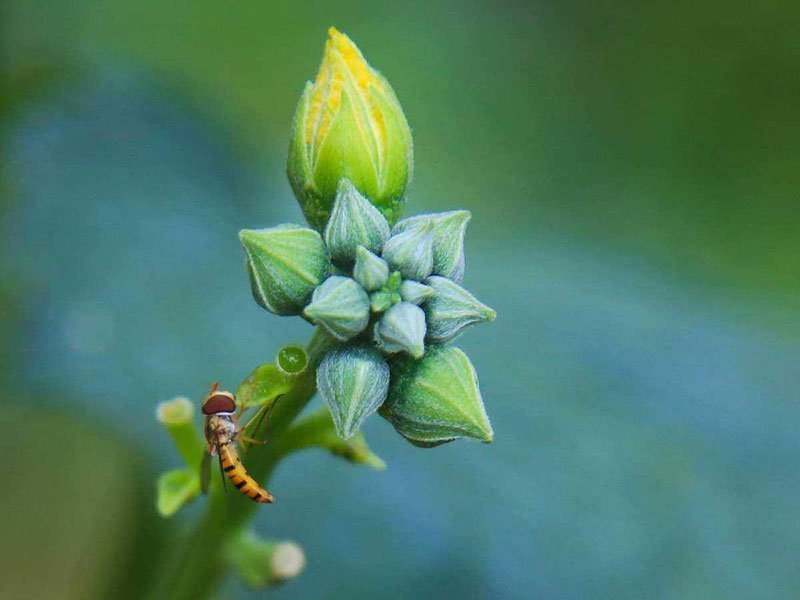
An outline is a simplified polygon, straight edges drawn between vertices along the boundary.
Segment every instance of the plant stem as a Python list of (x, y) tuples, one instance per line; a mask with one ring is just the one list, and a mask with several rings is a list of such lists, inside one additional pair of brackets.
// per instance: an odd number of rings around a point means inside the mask
[[(226, 493), (218, 480), (210, 489), (208, 505), (200, 521), (171, 550), (172, 558), (164, 567), (161, 578), (155, 584), (152, 598), (160, 600), (201, 600), (212, 597), (221, 583), (227, 568), (225, 559), (222, 553), (228, 541), (240, 535), (257, 507), (262, 506), (238, 494)], [(323, 335), (317, 331), (308, 346), (309, 364), (308, 369), (294, 380), (292, 389), (285, 394), (275, 406), (270, 419), (270, 433), (271, 443), (260, 449), (252, 448), (247, 457), (247, 469), (255, 479), (266, 484), (283, 454), (273, 449), (283, 446), (281, 439), (291, 424), (311, 399), (316, 390), (315, 370), (318, 363), (328, 344)]]

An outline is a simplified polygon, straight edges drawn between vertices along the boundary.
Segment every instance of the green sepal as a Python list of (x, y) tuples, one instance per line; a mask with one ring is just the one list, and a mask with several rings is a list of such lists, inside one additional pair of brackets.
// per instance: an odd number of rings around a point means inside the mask
[(453, 347), (432, 346), (427, 349), (425, 356), (419, 360), (404, 356), (398, 357), (391, 362), (391, 385), (387, 399), (380, 409), (380, 414), (391, 423), (398, 432), (414, 444), (428, 447), (442, 444), (458, 438), (472, 438), (487, 443), (493, 441), (494, 434), (482, 400), (476, 373), (467, 356), (460, 350)]
[(386, 290), (392, 292), (397, 292), (402, 284), (403, 280), (402, 275), (399, 271), (393, 271), (390, 275), (386, 283)]
[(493, 321), (496, 316), (496, 312), (479, 301), (466, 290), (448, 279), (437, 276), (432, 276), (426, 280), (426, 284), (433, 289), (433, 293), (427, 300), (424, 307), (428, 325), (427, 340), (436, 343), (445, 343), (453, 340), (468, 327), (476, 323), (486, 321)]
[(319, 234), (314, 230), (290, 224), (258, 230), (241, 230), (239, 238), (245, 250), (253, 297), (260, 306), (278, 315), (295, 315), (300, 314), (314, 290), (328, 275), (330, 263), (326, 248)]
[(426, 332), (425, 314), (418, 306), (405, 302), (398, 302), (386, 311), (375, 326), (374, 335), (376, 345), (384, 352), (391, 354), (404, 351), (416, 358), (422, 357), (425, 351), (424, 343)]
[(385, 400), (389, 384), (389, 368), (385, 360), (375, 348), (366, 344), (346, 344), (333, 349), (325, 356), (317, 370), (317, 386), (321, 397), (328, 405), (338, 435), (343, 439), (347, 439), (354, 435), (367, 417), (374, 412)]
[(162, 474), (157, 481), (157, 493), (156, 508), (160, 516), (168, 518), (175, 514), (181, 507), (195, 499), (200, 491), (200, 479), (198, 469), (183, 468), (169, 471)]
[(401, 233), (395, 234), (384, 244), (383, 257), (392, 269), (399, 271), (403, 278), (421, 281), (430, 275), (433, 267), (433, 239), (430, 226), (425, 224), (418, 227), (411, 228)]
[(322, 327), (331, 335), (341, 341), (346, 341), (354, 337), (364, 330), (369, 321), (370, 309), (370, 300), (365, 290), (354, 280), (346, 277), (334, 276), (329, 278), (313, 292), (311, 303), (304, 309), (303, 315), (313, 323)]
[(393, 305), (392, 293), (383, 290), (379, 290), (370, 294), (370, 308), (373, 313), (382, 313), (389, 309)]
[(400, 286), (399, 291), (399, 295), (404, 302), (408, 302), (412, 304), (419, 305), (426, 301), (433, 293), (433, 289), (430, 287), (412, 280), (404, 280)]
[(459, 284), (463, 280), (465, 265), (464, 240), (466, 228), (471, 218), (471, 213), (466, 210), (456, 210), (445, 212), (413, 216), (400, 221), (391, 232), (395, 235), (425, 226), (431, 227), (433, 242), (433, 264), (432, 273), (452, 280)]
[(381, 258), (372, 252), (360, 245), (356, 251), (356, 261), (353, 270), (353, 278), (368, 292), (373, 292), (379, 290), (387, 283), (389, 276), (389, 268), (386, 262)]
[(339, 183), (335, 203), (324, 233), (325, 242), (332, 259), (342, 265), (352, 265), (356, 258), (356, 251), (359, 246), (375, 254), (380, 254), (384, 244), (390, 235), (390, 228), (385, 218), (355, 187), (348, 179), (342, 179)]

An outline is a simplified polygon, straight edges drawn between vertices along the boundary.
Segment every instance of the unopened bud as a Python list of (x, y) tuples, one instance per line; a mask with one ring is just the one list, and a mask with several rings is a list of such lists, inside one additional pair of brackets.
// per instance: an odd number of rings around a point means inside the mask
[(334, 276), (329, 278), (313, 292), (312, 301), (303, 312), (304, 316), (317, 325), (321, 326), (331, 335), (341, 341), (346, 341), (359, 334), (368, 324), (370, 312), (370, 301), (368, 295), (360, 285), (352, 279), (339, 276)]
[(413, 162), (411, 132), (399, 103), (388, 81), (368, 64), (355, 44), (345, 35), (331, 27), (320, 68), (315, 81), (307, 84), (295, 113), (288, 162), (288, 175), (294, 191), (309, 223), (319, 230), (323, 230), (331, 212), (340, 180), (346, 178), (384, 214), (391, 225), (400, 217), (405, 190), (411, 176)]

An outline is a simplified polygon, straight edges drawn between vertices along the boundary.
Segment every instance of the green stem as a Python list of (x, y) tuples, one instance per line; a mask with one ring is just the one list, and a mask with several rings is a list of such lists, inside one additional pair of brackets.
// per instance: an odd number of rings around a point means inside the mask
[[(230, 540), (242, 535), (242, 531), (260, 505), (238, 494), (226, 494), (221, 483), (215, 478), (216, 484), (211, 487), (206, 511), (194, 528), (171, 549), (172, 560), (165, 565), (161, 579), (156, 582), (152, 598), (160, 600), (201, 600), (212, 597), (216, 592), (226, 572), (226, 563), (223, 552)], [(281, 439), (295, 419), (311, 399), (316, 390), (315, 370), (328, 344), (324, 337), (317, 331), (308, 346), (310, 364), (307, 370), (293, 380), (291, 389), (284, 394), (275, 406), (270, 419), (270, 443), (260, 450), (252, 449), (248, 454), (247, 466), (250, 473), (256, 480), (267, 483), (283, 453), (276, 452), (274, 448), (282, 446)]]

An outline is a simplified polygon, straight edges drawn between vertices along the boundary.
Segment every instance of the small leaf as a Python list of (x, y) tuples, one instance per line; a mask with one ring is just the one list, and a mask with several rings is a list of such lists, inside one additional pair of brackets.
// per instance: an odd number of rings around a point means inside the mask
[(354, 435), (367, 417), (374, 412), (385, 400), (389, 383), (389, 367), (378, 351), (372, 346), (361, 344), (340, 346), (328, 353), (321, 363), (317, 371), (317, 385), (321, 396), (328, 405), (338, 434), (343, 440)]
[(341, 264), (350, 265), (356, 260), (356, 251), (359, 245), (376, 254), (380, 254), (386, 241), (390, 235), (390, 229), (387, 221), (380, 211), (363, 196), (348, 179), (342, 179), (339, 183), (332, 213), (325, 230), (325, 242), (333, 260)]
[(254, 298), (260, 306), (278, 315), (298, 315), (307, 303), (313, 291), (326, 277), (331, 266), (325, 246), (319, 234), (314, 230), (290, 224), (259, 230), (241, 230), (239, 237), (247, 255), (247, 264)]
[(431, 272), (433, 265), (433, 239), (430, 224), (422, 224), (418, 227), (415, 227), (394, 235), (386, 242), (383, 252), (383, 257), (392, 269), (399, 271), (403, 278), (420, 281), (426, 278)]
[(171, 517), (185, 504), (193, 500), (199, 494), (200, 486), (199, 473), (189, 469), (176, 469), (165, 473), (160, 476), (157, 483), (157, 500), (156, 505), (158, 513), (163, 517)]
[(304, 316), (317, 325), (321, 326), (331, 335), (341, 341), (346, 341), (357, 335), (364, 330), (369, 321), (370, 309), (370, 300), (364, 289), (352, 279), (339, 276), (334, 276), (329, 278), (313, 292), (312, 302), (303, 311)]
[(290, 391), (295, 383), (295, 379), (284, 372), (273, 364), (264, 364), (256, 368), (239, 386), (236, 392), (236, 400), (239, 407), (247, 408), (258, 407), (274, 401), (280, 396)]
[(470, 325), (484, 321), (493, 321), (496, 316), (496, 312), (480, 302), (466, 290), (448, 279), (437, 276), (432, 276), (425, 282), (432, 288), (434, 293), (427, 301), (424, 308), (428, 324), (427, 339), (432, 342), (442, 343), (451, 341)]
[(493, 441), (494, 434), (483, 404), (475, 371), (466, 355), (459, 349), (452, 347), (430, 346), (421, 361), (403, 357), (393, 360), (391, 372), (391, 385), (387, 400), (381, 408), (380, 414), (390, 422), (400, 434), (416, 445), (433, 446), (445, 443), (458, 438), (473, 438), (487, 443)]
[(399, 293), (403, 301), (418, 305), (424, 302), (427, 298), (433, 294), (433, 289), (430, 287), (412, 280), (404, 280), (400, 286)]
[(356, 260), (353, 272), (353, 278), (368, 292), (373, 292), (382, 288), (387, 282), (389, 275), (389, 269), (387, 263), (381, 258), (377, 256), (362, 246), (359, 246), (356, 251)]
[(424, 343), (426, 331), (425, 314), (418, 306), (405, 302), (401, 302), (388, 309), (378, 322), (375, 328), (375, 341), (379, 348), (389, 354), (404, 351), (416, 358), (422, 357), (425, 351)]
[(464, 239), (466, 228), (471, 218), (470, 212), (465, 210), (457, 210), (445, 212), (414, 216), (400, 221), (393, 230), (394, 235), (429, 224), (432, 228), (433, 244), (433, 274), (448, 278), (457, 283), (462, 283), (465, 267)]

